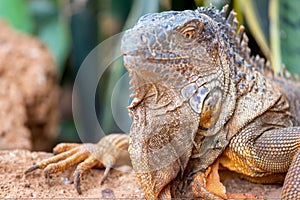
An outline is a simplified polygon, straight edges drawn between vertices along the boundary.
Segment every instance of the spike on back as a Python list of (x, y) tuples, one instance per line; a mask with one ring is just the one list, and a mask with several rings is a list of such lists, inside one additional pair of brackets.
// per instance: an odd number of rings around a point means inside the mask
[[(260, 70), (263, 74), (273, 75), (274, 73), (271, 67), (269, 61), (267, 66), (265, 60), (261, 60), (260, 56), (257, 55), (254, 59), (254, 57), (250, 57), (251, 51), (248, 45), (249, 40), (245, 32), (245, 30), (244, 26), (242, 26), (238, 27), (238, 22), (236, 18), (236, 13), (233, 11), (230, 12), (227, 18), (226, 17), (228, 10), (229, 5), (225, 5), (222, 9), (221, 11), (217, 11), (214, 7), (208, 8), (198, 8), (198, 12), (207, 14), (209, 16), (214, 20), (219, 23), (223, 25), (224, 26), (220, 26), (220, 28), (229, 38), (230, 44), (234, 44), (235, 52), (236, 53), (240, 55), (235, 55), (235, 59), (240, 57), (244, 59), (247, 63), (253, 65), (253, 66), (256, 70)], [(239, 60), (240, 62), (240, 59), (236, 59)]]
[(265, 59), (264, 58), (260, 58), (258, 64), (260, 69), (264, 69), (265, 65)]
[[(231, 11), (226, 20), (226, 23), (229, 28), (229, 33), (234, 40), (238, 51), (240, 55), (241, 56), (248, 62), (253, 64), (253, 66), (264, 73), (271, 74), (273, 75), (274, 73), (271, 67), (269, 61), (267, 66), (264, 58), (260, 58), (259, 54), (253, 59), (250, 58), (251, 51), (248, 45), (249, 40), (245, 32), (245, 29), (243, 25), (240, 26), (237, 31), (238, 22), (236, 18), (236, 13), (233, 11)], [(227, 12), (228, 6), (225, 9), (224, 6), (220, 13), (223, 16), (225, 16), (224, 12)]]
[(284, 66), (283, 69), (283, 73), (285, 78), (287, 79), (291, 79), (292, 77), (291, 73), (286, 69), (286, 66)]
[(220, 15), (225, 18), (226, 18), (227, 10), (228, 12), (228, 7), (229, 7), (227, 3), (225, 6), (224, 5), (221, 11), (220, 10)]
[(297, 81), (299, 81), (299, 77), (298, 74), (295, 73), (294, 75), (294, 79)]
[(227, 24), (232, 25), (233, 22), (236, 16), (236, 13), (233, 11), (232, 10), (227, 18)]
[(239, 44), (241, 43), (241, 40), (245, 30), (245, 27), (242, 25), (241, 25), (236, 36), (236, 43)]

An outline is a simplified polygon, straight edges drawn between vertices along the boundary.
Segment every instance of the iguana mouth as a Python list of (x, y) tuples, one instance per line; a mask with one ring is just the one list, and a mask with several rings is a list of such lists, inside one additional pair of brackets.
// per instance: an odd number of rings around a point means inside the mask
[(189, 63), (188, 62), (188, 58), (179, 57), (171, 58), (169, 57), (165, 58), (151, 57), (146, 59), (148, 60), (148, 61), (152, 63), (157, 63), (168, 64), (166, 63), (173, 65), (173, 64), (175, 65), (179, 65), (180, 63), (185, 64)]
[[(184, 64), (188, 63), (189, 57), (185, 56), (181, 56), (181, 55), (170, 52), (149, 53), (144, 53), (123, 53), (124, 58), (126, 57), (130, 59), (136, 59), (136, 61), (140, 60), (145, 59), (149, 61), (158, 61), (163, 62), (167, 61), (171, 63), (172, 64), (178, 64), (181, 62)], [(143, 56), (143, 57), (141, 56), (142, 54)]]
[[(178, 54), (176, 54), (172, 52), (161, 52), (157, 53), (153, 53), (151, 54), (152, 56), (146, 59), (160, 60), (164, 61), (165, 60), (171, 60), (169, 61), (173, 60), (176, 61), (174, 60), (179, 60), (188, 59), (188, 57), (184, 57)], [(186, 60), (185, 60), (186, 62), (188, 61)]]
[(137, 73), (152, 72), (159, 75), (165, 75), (169, 74), (171, 76), (170, 70), (181, 70), (185, 68), (189, 65), (189, 57), (185, 56), (176, 55), (175, 53), (168, 53), (164, 52), (166, 53), (155, 53), (154, 55), (150, 56), (142, 56), (134, 54), (124, 54), (124, 63), (126, 67), (129, 72), (134, 71)]

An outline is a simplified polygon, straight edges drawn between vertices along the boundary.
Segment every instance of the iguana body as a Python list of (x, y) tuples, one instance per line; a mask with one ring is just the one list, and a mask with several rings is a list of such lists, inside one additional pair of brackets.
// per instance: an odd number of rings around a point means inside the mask
[[(215, 178), (218, 162), (230, 169), (239, 173), (250, 180), (262, 183), (283, 181), (284, 174), (288, 172), (281, 197), (300, 198), (299, 184), (300, 158), (299, 146), (300, 138), (300, 102), (300, 90), (299, 83), (281, 76), (276, 76), (263, 59), (250, 57), (247, 37), (242, 26), (237, 32), (237, 23), (233, 11), (225, 18), (227, 6), (220, 12), (212, 8), (200, 8), (194, 11), (173, 11), (151, 14), (142, 17), (136, 25), (125, 33), (122, 44), (125, 65), (130, 73), (134, 99), (129, 107), (130, 115), (134, 120), (130, 131), (129, 152), (132, 165), (147, 198), (162, 197), (184, 197), (225, 198), (229, 197)], [(80, 177), (86, 169), (102, 164), (110, 169), (120, 157), (129, 159), (126, 153), (109, 152), (105, 147), (105, 140), (112, 141), (118, 140), (114, 146), (125, 148), (128, 144), (128, 136), (106, 136), (97, 145), (91, 145), (91, 153), (80, 153), (84, 146), (71, 149), (73, 156), (68, 158), (70, 153), (62, 153), (51, 159), (43, 161), (27, 171), (42, 167), (48, 173), (52, 173), (88, 159), (80, 164), (75, 172), (75, 184), (80, 192)], [(56, 150), (62, 152), (74, 146), (62, 145)], [(67, 160), (54, 163), (63, 159)], [(216, 184), (215, 189), (211, 184)]]

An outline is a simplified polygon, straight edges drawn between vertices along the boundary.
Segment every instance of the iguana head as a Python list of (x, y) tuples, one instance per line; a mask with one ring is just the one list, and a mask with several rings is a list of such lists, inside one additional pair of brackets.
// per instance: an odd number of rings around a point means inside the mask
[[(200, 127), (204, 129), (211, 129), (215, 124), (219, 117), (221, 105), (221, 101), (224, 101), (230, 90), (230, 80), (238, 79), (237, 74), (237, 63), (241, 64), (246, 58), (249, 58), (250, 51), (247, 45), (247, 36), (242, 34), (244, 29), (242, 26), (236, 36), (237, 22), (235, 18), (235, 13), (231, 12), (228, 18), (225, 18), (228, 6), (224, 6), (223, 10), (219, 11), (213, 8), (205, 8), (201, 7), (194, 11), (190, 10), (182, 11), (169, 11), (165, 12), (148, 14), (140, 18), (136, 25), (131, 29), (126, 32), (122, 40), (122, 52), (124, 56), (124, 63), (132, 78), (131, 82), (135, 91), (148, 84), (152, 84), (161, 86), (165, 88), (176, 90), (181, 97), (187, 102), (194, 112), (201, 115)], [(213, 108), (213, 112), (209, 112), (207, 106), (205, 106), (205, 102)], [(218, 130), (206, 132), (206, 135), (212, 135)]]
[[(194, 11), (171, 11), (159, 13), (148, 14), (142, 17), (133, 28), (127, 31), (123, 37), (121, 49), (124, 56), (124, 63), (130, 74), (135, 92), (135, 99), (130, 107), (134, 120), (131, 131), (131, 141), (129, 151), (132, 157), (132, 162), (134, 169), (142, 168), (149, 169), (148, 173), (138, 174), (140, 182), (144, 185), (145, 194), (149, 196), (153, 195), (157, 197), (162, 190), (179, 172), (184, 170), (190, 157), (194, 138), (197, 133), (204, 137), (215, 135), (224, 125), (234, 110), (234, 93), (230, 80), (234, 74), (232, 55), (235, 50), (235, 31), (237, 23), (232, 16), (225, 20), (226, 7), (220, 12), (212, 8), (200, 8)], [(188, 142), (178, 148), (184, 149), (175, 161), (151, 172), (151, 156), (143, 156), (154, 148), (162, 147), (175, 138), (174, 134), (184, 134), (179, 140), (186, 136)], [(177, 129), (174, 122), (179, 121)], [(158, 156), (157, 160), (166, 158)], [(135, 109), (138, 105), (141, 109)], [(178, 153), (174, 147), (175, 154)], [(166, 141), (161, 141), (167, 137)], [(160, 144), (155, 146), (151, 144)]]
[[(220, 56), (221, 47), (218, 29), (218, 24), (208, 15), (200, 12), (200, 10), (193, 11), (188, 10), (186, 11), (173, 11), (149, 14), (142, 17), (132, 29), (125, 32), (122, 43), (122, 51), (124, 55), (125, 65), (130, 73), (135, 74), (137, 79), (141, 79), (149, 83), (160, 84), (172, 88), (177, 88), (182, 91), (185, 86), (193, 82), (196, 83), (198, 87), (213, 79), (221, 83), (217, 85), (224, 85), (224, 76), (219, 72), (223, 71), (223, 61)], [(134, 79), (132, 84), (137, 84)], [(183, 90), (184, 97), (186, 97)]]

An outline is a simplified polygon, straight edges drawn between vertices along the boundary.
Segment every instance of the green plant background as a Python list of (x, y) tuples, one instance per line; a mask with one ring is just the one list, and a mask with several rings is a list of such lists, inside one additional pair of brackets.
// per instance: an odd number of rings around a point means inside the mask
[[(40, 38), (48, 47), (56, 60), (62, 89), (64, 94), (70, 93), (77, 70), (88, 53), (98, 44), (110, 36), (132, 27), (139, 17), (150, 12), (158, 12), (166, 10), (177, 10), (194, 9), (198, 6), (207, 6), (212, 5), (220, 9), (226, 4), (229, 4), (230, 8), (235, 10), (239, 23), (245, 25), (250, 40), (249, 45), (252, 50), (252, 54), (259, 54), (270, 61), (274, 70), (279, 73), (285, 67), (292, 73), (300, 75), (300, 44), (298, 40), (300, 36), (300, 1), (295, 0), (183, 0), (63, 0), (0, 0), (0, 18), (7, 21), (18, 30)], [(96, 108), (98, 112), (99, 121), (105, 132), (121, 132), (112, 117), (110, 105), (112, 92), (116, 82), (126, 71), (120, 57), (107, 71), (99, 83)], [(72, 119), (72, 114), (70, 109), (62, 109), (61, 132), (58, 142), (63, 141), (79, 141)], [(126, 97), (119, 96), (120, 101)], [(95, 142), (92, 136), (90, 142)]]

